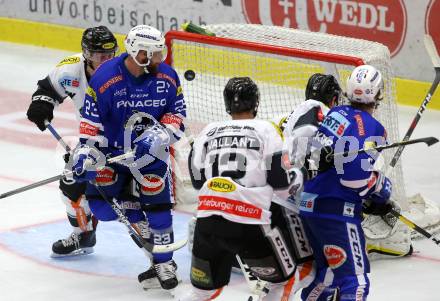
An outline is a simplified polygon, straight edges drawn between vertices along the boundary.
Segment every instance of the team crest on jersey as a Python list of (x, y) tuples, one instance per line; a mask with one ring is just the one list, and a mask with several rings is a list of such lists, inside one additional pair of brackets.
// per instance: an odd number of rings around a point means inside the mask
[(208, 183), (208, 188), (214, 191), (221, 192), (232, 192), (236, 190), (236, 188), (235, 184), (230, 181), (226, 179), (220, 178), (212, 178)]
[(58, 63), (57, 67), (68, 64), (75, 64), (80, 62), (80, 57), (74, 56), (70, 56), (72, 57), (68, 57), (64, 59), (59, 63)]
[(344, 249), (338, 246), (334, 245), (324, 245), (324, 253), (325, 259), (327, 259), (328, 266), (332, 269), (337, 269), (347, 261), (347, 253), (345, 253)]

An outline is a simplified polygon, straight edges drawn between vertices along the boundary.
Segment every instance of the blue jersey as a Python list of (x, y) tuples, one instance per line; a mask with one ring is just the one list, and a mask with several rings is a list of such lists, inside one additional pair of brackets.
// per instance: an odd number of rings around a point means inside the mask
[[(124, 147), (124, 132), (127, 121), (134, 113), (141, 112), (148, 113), (165, 126), (171, 129), (178, 139), (178, 133), (183, 131), (183, 120), (186, 115), (186, 108), (179, 79), (175, 69), (162, 62), (158, 67), (158, 72), (154, 74), (143, 74), (137, 78), (130, 74), (124, 63), (128, 55), (125, 53), (102, 64), (92, 77), (87, 88), (80, 126), (80, 137), (83, 143), (87, 139), (91, 139), (97, 142), (102, 146), (108, 146), (108, 151), (114, 155), (120, 154)], [(133, 133), (131, 143), (137, 137)]]
[[(341, 219), (354, 218), (361, 218), (362, 200), (368, 198), (371, 186), (376, 183), (376, 175), (371, 168), (376, 160), (366, 153), (351, 156), (351, 161), (343, 163), (335, 157), (335, 166), (321, 173), (306, 183), (300, 206), (301, 214)], [(349, 106), (339, 106), (331, 109), (322, 123), (315, 138), (320, 143), (332, 147), (336, 153), (355, 149), (366, 148), (386, 143), (386, 132), (381, 123), (368, 113)], [(350, 150), (348, 144), (352, 143)]]

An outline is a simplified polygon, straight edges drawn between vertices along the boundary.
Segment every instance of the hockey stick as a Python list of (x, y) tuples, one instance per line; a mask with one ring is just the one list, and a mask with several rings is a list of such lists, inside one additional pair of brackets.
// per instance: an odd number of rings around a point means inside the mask
[[(71, 171), (64, 171), (63, 173), (37, 182), (29, 185), (24, 186), (8, 192), (4, 193), (0, 195), (0, 199), (2, 199), (10, 196), (42, 186), (59, 180), (65, 177), (72, 176), (73, 172)], [(107, 159), (107, 163), (117, 163), (123, 160), (134, 157), (133, 156), (133, 152), (129, 152), (112, 158)]]
[(380, 151), (391, 148), (400, 147), (402, 147), (408, 145), (420, 143), (425, 143), (428, 147), (431, 146), (439, 141), (437, 138), (433, 137), (424, 137), (426, 138), (421, 138), (403, 141), (392, 143), (392, 144), (373, 147), (360, 149), (358, 150), (342, 152), (341, 153), (329, 154), (329, 156), (337, 157), (346, 156), (363, 153), (368, 152), (373, 150)]
[(152, 254), (163, 253), (167, 253), (175, 251), (184, 247), (187, 243), (187, 239), (164, 245), (158, 245), (152, 244), (147, 241), (141, 236), (139, 235), (123, 212), (121, 207), (114, 198), (110, 200), (105, 194), (101, 187), (98, 186), (94, 180), (93, 183), (98, 191), (106, 202), (110, 205), (118, 217), (118, 220), (124, 224), (127, 228), (131, 237), (136, 244), (141, 248), (147, 251)]
[[(243, 262), (238, 254), (236, 256), (237, 261), (239, 264), (248, 285), (248, 286), (251, 290), (251, 294), (248, 299), (247, 301), (260, 301), (269, 293), (269, 289), (267, 286), (268, 282), (266, 281), (261, 280), (257, 277), (256, 276), (251, 274), (251, 270), (248, 265)], [(254, 287), (253, 282), (256, 281), (255, 285)]]
[[(426, 107), (431, 100), (434, 93), (440, 81), (440, 59), (433, 41), (431, 35), (425, 35), (424, 40), (425, 46), (432, 61), (435, 71), (435, 77), (433, 82), (427, 94), (419, 108), (412, 122), (403, 139), (403, 141), (409, 140), (422, 115), (426, 109)], [(397, 162), (401, 155), (405, 146), (404, 144), (399, 146), (390, 163), (390, 166), (393, 167), (397, 164)]]
[(390, 213), (404, 223), (410, 228), (416, 231), (427, 238), (431, 240), (439, 246), (440, 246), (440, 240), (425, 230), (408, 219), (395, 210), (393, 208), (390, 212)]
[(69, 154), (72, 150), (69, 146), (62, 138), (53, 127), (46, 119), (44, 123), (45, 123), (46, 127), (56, 139), (63, 147)]
[[(131, 237), (136, 244), (141, 248), (149, 252), (151, 256), (151, 253), (166, 253), (174, 251), (179, 249), (185, 246), (188, 240), (183, 240), (169, 244), (163, 245), (156, 245), (152, 244), (147, 241), (136, 231), (123, 212), (121, 207), (114, 198), (109, 199), (106, 194), (104, 190), (96, 183), (96, 179), (91, 182), (95, 187), (101, 196), (112, 208), (118, 217), (118, 220), (122, 222), (127, 228)], [(52, 134), (57, 140), (63, 146), (66, 151), (70, 153), (71, 149), (68, 145), (57, 132), (49, 122), (45, 122), (46, 126)]]

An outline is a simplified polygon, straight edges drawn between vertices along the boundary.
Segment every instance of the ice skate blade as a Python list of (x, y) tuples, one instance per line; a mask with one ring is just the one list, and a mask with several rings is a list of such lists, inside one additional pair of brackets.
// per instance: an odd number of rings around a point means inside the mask
[[(162, 289), (162, 287), (156, 277), (154, 280), (150, 280), (147, 284), (147, 280), (145, 280), (140, 283), (145, 291), (147, 291), (151, 289)], [(179, 277), (177, 277), (178, 283), (179, 285), (182, 281), (183, 280)], [(167, 291), (171, 291), (175, 289), (174, 287), (173, 289), (169, 290), (165, 290)]]
[(61, 254), (53, 253), (51, 254), (51, 258), (56, 258), (71, 257), (80, 256), (90, 254), (94, 252), (94, 248), (92, 247), (86, 247), (88, 248), (84, 248), (78, 249), (70, 253), (66, 254)]

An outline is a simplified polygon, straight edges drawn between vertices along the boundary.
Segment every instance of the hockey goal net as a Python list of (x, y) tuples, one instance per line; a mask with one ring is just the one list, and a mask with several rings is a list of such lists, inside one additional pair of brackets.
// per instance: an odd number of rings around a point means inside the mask
[[(187, 164), (191, 139), (198, 134), (205, 125), (210, 122), (231, 119), (224, 110), (223, 89), (229, 78), (236, 76), (249, 76), (259, 85), (261, 96), (258, 118), (274, 120), (290, 113), (305, 97), (305, 89), (308, 78), (316, 72), (334, 74), (344, 91), (346, 79), (355, 66), (363, 64), (372, 64), (382, 72), (385, 84), (385, 97), (375, 115), (387, 129), (389, 141), (394, 142), (399, 140), (395, 84), (394, 84), (389, 51), (387, 47), (381, 44), (369, 41), (320, 33), (297, 30), (271, 26), (244, 24), (218, 24), (205, 27), (215, 33), (216, 37), (207, 36), (178, 31), (168, 32), (166, 36), (168, 51), (167, 61), (175, 68), (180, 77), (187, 106), (186, 138), (175, 146), (175, 158), (174, 171), (176, 203), (184, 209), (194, 207), (197, 202), (196, 194), (191, 185)], [(394, 185), (394, 198), (400, 201), (403, 208), (408, 208), (405, 192), (401, 163), (391, 170), (391, 175)], [(391, 161), (394, 150), (384, 151), (385, 167)], [(187, 70), (195, 71), (194, 79), (184, 77)]]

